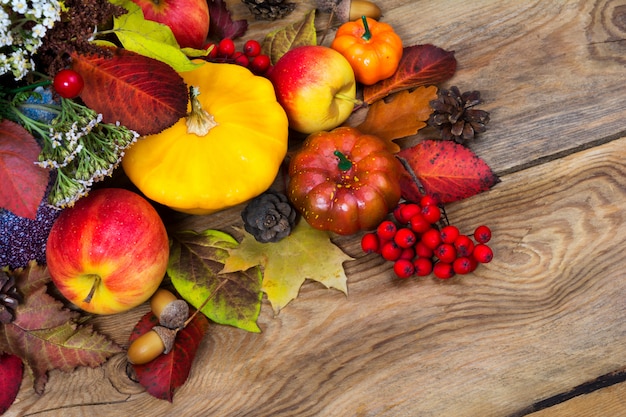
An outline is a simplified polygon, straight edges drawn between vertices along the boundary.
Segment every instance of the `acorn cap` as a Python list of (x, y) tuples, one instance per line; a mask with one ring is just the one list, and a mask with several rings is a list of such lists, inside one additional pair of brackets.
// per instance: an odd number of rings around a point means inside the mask
[(164, 347), (163, 354), (168, 354), (173, 348), (177, 332), (177, 330), (168, 328), (160, 325), (155, 325), (151, 330), (155, 332), (161, 339), (163, 343)]
[(170, 329), (179, 329), (183, 328), (185, 322), (189, 316), (189, 306), (185, 300), (178, 299), (170, 302), (164, 307), (159, 318), (159, 323), (164, 326)]
[(334, 12), (340, 22), (344, 23), (358, 19), (363, 15), (378, 20), (382, 14), (380, 9), (377, 5), (370, 1), (364, 0), (316, 0), (316, 8), (321, 11), (326, 12)]

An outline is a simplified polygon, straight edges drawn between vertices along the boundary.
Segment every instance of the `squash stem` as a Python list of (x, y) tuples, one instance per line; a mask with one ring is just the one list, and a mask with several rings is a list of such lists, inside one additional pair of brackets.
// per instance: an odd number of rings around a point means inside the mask
[(334, 154), (339, 160), (338, 165), (338, 169), (342, 171), (346, 171), (350, 169), (353, 165), (351, 161), (341, 152), (335, 149)]
[(361, 17), (365, 31), (363, 35), (361, 36), (363, 40), (368, 41), (370, 41), (372, 36), (367, 20), (367, 18), (365, 15), (361, 16)]
[(191, 110), (186, 119), (187, 133), (193, 133), (199, 136), (205, 136), (213, 127), (217, 126), (217, 123), (212, 115), (202, 108), (201, 104), (197, 97), (199, 96), (200, 92), (198, 87), (190, 86), (189, 93), (191, 104)]

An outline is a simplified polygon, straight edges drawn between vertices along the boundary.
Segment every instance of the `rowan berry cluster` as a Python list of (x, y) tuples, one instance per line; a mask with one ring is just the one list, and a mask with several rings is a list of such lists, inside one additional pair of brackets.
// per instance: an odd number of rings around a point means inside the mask
[(408, 278), (412, 276), (426, 276), (432, 273), (439, 279), (448, 279), (457, 274), (461, 275), (473, 272), (480, 263), (489, 263), (493, 257), (493, 251), (487, 244), (491, 238), (491, 230), (485, 225), (478, 226), (472, 235), (462, 234), (457, 226), (449, 224), (436, 200), (429, 196), (424, 196), (419, 203), (411, 202), (400, 203), (393, 212), (393, 218), (381, 222), (376, 230), (363, 235), (361, 242), (362, 250), (367, 253), (378, 253), (386, 260), (394, 263), (394, 272), (400, 278)]
[(213, 43), (206, 45), (206, 49), (211, 48), (207, 59), (212, 62), (232, 63), (240, 65), (249, 69), (256, 75), (264, 76), (271, 64), (270, 58), (266, 55), (261, 53), (262, 48), (260, 43), (253, 39), (249, 40), (244, 43), (242, 51), (237, 51), (234, 41), (230, 38), (224, 38), (216, 44)]

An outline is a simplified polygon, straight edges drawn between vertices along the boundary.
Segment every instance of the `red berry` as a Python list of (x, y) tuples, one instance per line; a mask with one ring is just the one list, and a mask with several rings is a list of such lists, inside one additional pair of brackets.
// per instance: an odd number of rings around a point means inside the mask
[(413, 265), (414, 263), (415, 274), (419, 276), (424, 276), (428, 275), (432, 272), (433, 266), (432, 260), (429, 258), (423, 257), (419, 257), (414, 260)]
[(53, 87), (60, 96), (67, 99), (71, 99), (79, 96), (84, 86), (84, 81), (81, 75), (76, 71), (69, 69), (63, 69), (56, 74), (53, 80)]
[(484, 225), (481, 225), (476, 228), (474, 232), (474, 239), (479, 243), (487, 243), (491, 238), (491, 232), (490, 228)]
[(266, 55), (258, 55), (252, 59), (249, 67), (254, 74), (261, 75), (265, 74), (269, 68), (271, 63), (270, 58)]
[(442, 240), (445, 243), (453, 244), (456, 239), (459, 235), (460, 234), (459, 230), (456, 226), (450, 225), (446, 225), (448, 226), (444, 226), (441, 230), (441, 234)]
[(384, 220), (386, 221), (381, 222), (377, 228), (376, 232), (380, 239), (387, 240), (392, 240), (397, 232), (397, 226), (393, 221), (389, 220)]
[(412, 260), (415, 256), (415, 252), (413, 248), (403, 248), (402, 252), (399, 258), (400, 259), (407, 259)]
[(399, 203), (394, 209), (392, 213), (395, 220), (399, 222), (400, 223), (404, 223), (404, 219), (402, 217), (402, 208), (404, 207), (405, 203)]
[(409, 225), (412, 230), (417, 233), (423, 233), (430, 229), (431, 225), (424, 217), (421, 212), (411, 217), (409, 221)]
[(427, 205), (422, 207), (422, 211), (421, 212), (423, 216), (426, 220), (427, 221), (432, 224), (436, 223), (440, 220), (441, 216), (441, 211), (437, 205)]
[(397, 245), (403, 248), (408, 248), (414, 246), (417, 240), (415, 233), (409, 228), (404, 227), (397, 230), (396, 234), (394, 236), (394, 240)]
[(460, 257), (453, 261), (453, 269), (455, 273), (460, 275), (467, 274), (471, 272), (475, 269), (476, 265), (476, 261), (471, 257)]
[(205, 44), (204, 49), (208, 51), (207, 59), (210, 60), (217, 58), (218, 54), (218, 46), (214, 43), (209, 43)]
[(421, 197), (419, 205), (423, 207), (430, 205), (434, 205), (436, 206), (438, 204), (436, 199), (433, 197), (428, 195), (424, 195), (426, 196)]
[(362, 236), (361, 243), (361, 247), (364, 253), (374, 253), (379, 251), (380, 247), (380, 242), (376, 233), (370, 232)]
[(233, 56), (233, 62), (238, 65), (245, 67), (249, 66), (249, 59), (246, 55), (241, 52), (236, 52)]
[(480, 243), (475, 246), (472, 255), (477, 262), (484, 263), (489, 263), (493, 258), (493, 253), (491, 248), (485, 244)]
[(457, 255), (460, 257), (470, 256), (474, 249), (475, 244), (467, 235), (461, 234), (454, 240), (454, 245), (457, 251)]
[(433, 255), (433, 249), (429, 248), (423, 241), (419, 240), (414, 247), (415, 252), (416, 256), (420, 257), (431, 258)]
[(441, 261), (447, 263), (453, 263), (457, 256), (456, 250), (452, 244), (443, 243), (437, 247), (434, 251), (434, 255)]
[(385, 260), (390, 261), (395, 261), (399, 259), (402, 254), (403, 249), (398, 246), (393, 241), (389, 241), (382, 245), (380, 251), (381, 255)]
[(437, 229), (431, 228), (422, 234), (421, 241), (429, 248), (433, 250), (437, 248), (442, 242), (440, 233)]
[(449, 279), (455, 275), (454, 270), (452, 264), (443, 262), (436, 262), (433, 268), (433, 272), (436, 277), (440, 279)]
[(399, 222), (404, 224), (408, 223), (413, 216), (420, 213), (421, 209), (420, 206), (414, 203), (407, 203), (409, 204), (404, 204), (400, 210), (400, 219), (398, 219)]
[(228, 57), (232, 56), (235, 52), (236, 48), (233, 40), (229, 38), (224, 38), (219, 42), (218, 47), (218, 55), (224, 57)]
[(259, 42), (253, 39), (249, 40), (244, 43), (243, 50), (244, 54), (251, 58), (254, 57), (258, 56), (261, 52), (261, 46)]
[(394, 273), (400, 278), (409, 278), (414, 274), (415, 270), (412, 260), (403, 259), (399, 259), (394, 262), (394, 267), (393, 265)]

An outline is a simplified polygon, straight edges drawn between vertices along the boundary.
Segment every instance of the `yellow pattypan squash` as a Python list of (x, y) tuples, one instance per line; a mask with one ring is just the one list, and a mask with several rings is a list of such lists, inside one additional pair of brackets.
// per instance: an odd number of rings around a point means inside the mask
[(192, 92), (188, 109), (188, 115), (160, 133), (141, 138), (128, 149), (122, 161), (123, 169), (131, 181), (149, 198), (175, 210), (192, 214), (208, 214), (246, 201), (266, 191), (274, 181), (287, 150), (288, 120), (282, 107), (278, 104), (272, 84), (266, 78), (254, 75), (248, 70), (238, 65), (221, 63), (205, 63), (199, 68), (180, 74)]

